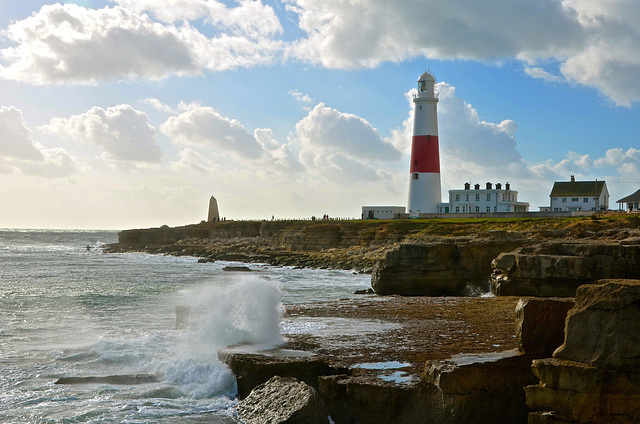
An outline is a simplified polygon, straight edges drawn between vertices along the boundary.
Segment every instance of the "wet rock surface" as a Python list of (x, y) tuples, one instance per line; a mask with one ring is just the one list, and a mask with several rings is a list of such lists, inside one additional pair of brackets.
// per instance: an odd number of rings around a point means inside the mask
[[(474, 370), (466, 375), (477, 375), (476, 385), (444, 395), (442, 389), (426, 381), (423, 376), (426, 361), (446, 360), (460, 353), (474, 355), (493, 354), (517, 348), (514, 321), (517, 298), (407, 297), (394, 296), (382, 297), (367, 295), (362, 298), (315, 304), (289, 306), (282, 324), (288, 341), (279, 349), (257, 352), (248, 347), (231, 348), (219, 352), (219, 357), (228, 364), (237, 377), (241, 398), (275, 375), (291, 376), (314, 387), (325, 401), (327, 410), (335, 423), (460, 423), (461, 414), (476, 414), (478, 419), (465, 415), (466, 422), (481, 422), (501, 409), (510, 400), (508, 393), (503, 404), (479, 401), (489, 400), (505, 388), (501, 387), (490, 393), (478, 382), (484, 378)], [(503, 367), (513, 377), (515, 364), (508, 364)], [(494, 422), (514, 422), (509, 414)], [(449, 412), (442, 412), (445, 398), (451, 407)], [(491, 366), (482, 365), (483, 373), (492, 374)], [(519, 414), (527, 413), (521, 401)], [(525, 363), (523, 368), (531, 374), (529, 363)], [(467, 407), (472, 404), (476, 404), (475, 410)], [(521, 386), (518, 394), (524, 398)]]

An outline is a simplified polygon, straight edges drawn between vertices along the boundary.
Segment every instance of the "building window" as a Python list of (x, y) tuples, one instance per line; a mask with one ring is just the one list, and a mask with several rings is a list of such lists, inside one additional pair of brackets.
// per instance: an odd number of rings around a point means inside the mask
[(460, 201), (460, 194), (456, 194), (455, 196), (455, 200), (458, 201)]
[(571, 201), (574, 202), (578, 202), (579, 200), (579, 198), (572, 198)]
[(494, 206), (494, 212), (497, 212), (497, 206)]
[(480, 207), (478, 206), (475, 207), (475, 212), (480, 212)]
[(419, 174), (417, 173), (413, 173), (415, 174), (411, 174), (413, 175), (413, 179), (416, 180), (418, 180)]
[(586, 203), (588, 203), (589, 199), (587, 198), (583, 198), (583, 202)]
[(466, 201), (470, 200), (469, 199), (469, 194), (466, 194)]
[(480, 200), (480, 194), (476, 194), (475, 196), (475, 200), (478, 201)]
[(562, 203), (566, 203), (567, 202), (567, 198), (562, 198)]
[(486, 212), (489, 212), (487, 213), (491, 212), (491, 207), (489, 206), (486, 207)]
[(459, 206), (456, 206), (455, 212), (458, 213), (460, 212), (460, 210)]
[(489, 192), (486, 196), (486, 200), (489, 201), (491, 200), (491, 195)]

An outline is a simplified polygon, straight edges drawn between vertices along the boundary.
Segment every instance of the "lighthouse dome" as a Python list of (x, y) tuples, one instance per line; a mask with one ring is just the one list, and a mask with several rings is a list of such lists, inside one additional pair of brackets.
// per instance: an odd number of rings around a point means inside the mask
[(429, 71), (427, 71), (423, 73), (418, 80), (419, 82), (422, 81), (427, 81), (434, 82), (436, 81), (435, 76)]

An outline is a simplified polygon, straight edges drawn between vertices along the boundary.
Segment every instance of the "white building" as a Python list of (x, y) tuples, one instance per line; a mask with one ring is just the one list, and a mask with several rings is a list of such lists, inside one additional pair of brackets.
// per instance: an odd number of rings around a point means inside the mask
[(460, 190), (449, 190), (449, 203), (438, 203), (438, 213), (484, 213), (507, 212), (529, 212), (529, 202), (518, 202), (518, 192), (515, 190), (511, 190), (510, 184), (506, 183), (503, 189), (501, 182), (496, 184), (494, 189), (493, 183), (487, 182), (484, 189), (480, 189), (480, 184), (475, 184), (473, 190), (470, 183), (465, 183), (465, 188)]
[(605, 181), (576, 181), (573, 174), (569, 182), (555, 182), (550, 195), (550, 211), (599, 211), (609, 209), (609, 193)]
[(362, 219), (390, 219), (399, 218), (399, 215), (404, 215), (406, 210), (404, 206), (362, 206)]

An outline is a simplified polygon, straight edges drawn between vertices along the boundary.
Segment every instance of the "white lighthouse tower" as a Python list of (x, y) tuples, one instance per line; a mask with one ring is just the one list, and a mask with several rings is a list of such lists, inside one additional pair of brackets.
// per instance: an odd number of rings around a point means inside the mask
[(435, 93), (435, 77), (431, 72), (427, 71), (418, 78), (418, 93), (414, 98), (414, 120), (411, 155), (408, 208), (410, 216), (416, 217), (421, 213), (438, 213), (437, 205), (441, 200), (441, 187), (437, 116), (437, 105), (438, 99)]

